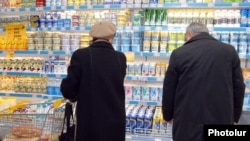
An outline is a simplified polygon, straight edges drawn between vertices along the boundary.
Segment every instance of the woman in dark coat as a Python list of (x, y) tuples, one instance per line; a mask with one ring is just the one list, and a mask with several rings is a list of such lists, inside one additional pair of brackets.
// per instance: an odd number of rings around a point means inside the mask
[(116, 32), (116, 28), (114, 24), (108, 21), (102, 21), (94, 25), (91, 29), (89, 33), (94, 39), (92, 44), (88, 47), (83, 49), (79, 49), (73, 53), (70, 64), (68, 68), (68, 73), (67, 78), (63, 79), (61, 86), (61, 90), (64, 98), (72, 100), (77, 102), (76, 114), (77, 118), (76, 141), (125, 141), (125, 103), (124, 80), (126, 73), (126, 59), (125, 54), (115, 51), (111, 43)]
[(242, 75), (239, 57), (233, 46), (218, 41), (208, 34), (208, 30), (205, 25), (198, 23), (192, 23), (187, 27), (186, 36), (188, 41), (181, 47), (173, 51), (166, 74), (163, 87), (163, 115), (165, 120), (169, 122), (173, 122), (173, 141), (203, 141), (203, 127), (207, 124), (233, 124), (238, 122), (242, 111), (245, 87)]

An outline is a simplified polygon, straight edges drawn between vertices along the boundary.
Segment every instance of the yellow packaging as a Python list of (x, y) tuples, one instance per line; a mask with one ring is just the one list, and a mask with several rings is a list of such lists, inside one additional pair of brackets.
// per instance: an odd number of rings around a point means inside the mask
[(159, 48), (159, 42), (157, 41), (152, 41), (151, 44), (151, 52), (158, 52)]
[(168, 52), (167, 51), (167, 46), (168, 42), (166, 41), (161, 41), (159, 47), (159, 52), (164, 53)]
[(162, 63), (158, 62), (156, 64), (156, 76), (160, 76), (161, 74), (161, 64)]
[(153, 119), (152, 133), (158, 133), (160, 129), (160, 125), (161, 111), (161, 107), (156, 107)]
[(160, 134), (166, 134), (167, 132), (167, 123), (164, 119), (163, 116), (162, 111), (161, 109), (160, 123)]
[(150, 31), (144, 31), (144, 40), (149, 40), (150, 41), (151, 40), (151, 36), (152, 32)]
[(166, 63), (162, 62), (160, 65), (160, 73), (161, 71), (160, 76), (164, 77), (165, 76), (166, 68)]
[(148, 41), (144, 40), (143, 45), (143, 52), (149, 52), (150, 50), (150, 41)]

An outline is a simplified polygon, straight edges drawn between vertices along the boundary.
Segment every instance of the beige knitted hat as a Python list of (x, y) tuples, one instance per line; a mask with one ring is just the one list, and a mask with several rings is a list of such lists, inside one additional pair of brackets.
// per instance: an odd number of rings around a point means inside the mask
[(116, 31), (116, 27), (115, 24), (109, 21), (101, 21), (93, 25), (90, 31), (89, 30), (89, 35), (94, 38), (101, 39), (107, 39), (114, 35)]

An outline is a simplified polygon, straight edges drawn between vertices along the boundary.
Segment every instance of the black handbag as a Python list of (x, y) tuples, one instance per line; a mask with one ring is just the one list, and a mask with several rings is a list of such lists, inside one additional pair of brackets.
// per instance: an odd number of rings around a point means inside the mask
[[(62, 129), (61, 134), (58, 139), (60, 140), (58, 141), (74, 141), (75, 131), (75, 125), (73, 115), (73, 107), (71, 103), (66, 103), (65, 108), (64, 118), (63, 125)], [(64, 128), (65, 127), (65, 123), (66, 125), (66, 133)]]

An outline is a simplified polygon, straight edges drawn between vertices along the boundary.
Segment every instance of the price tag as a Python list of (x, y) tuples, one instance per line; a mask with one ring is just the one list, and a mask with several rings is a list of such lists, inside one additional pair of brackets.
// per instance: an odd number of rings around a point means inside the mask
[(153, 56), (160, 56), (160, 54), (155, 52), (154, 51)]
[(162, 30), (162, 27), (156, 27), (156, 30)]
[(53, 55), (53, 51), (48, 51), (48, 55)]
[(162, 4), (158, 4), (157, 7), (159, 8), (163, 8), (164, 5)]
[(79, 6), (74, 6), (74, 9), (78, 10), (79, 8)]
[(30, 28), (30, 31), (36, 31), (36, 28)]
[(51, 30), (56, 31), (57, 30), (56, 27), (52, 27)]
[(150, 4), (150, 8), (156, 8), (157, 6), (157, 4)]
[(142, 6), (139, 4), (135, 4), (134, 7), (136, 8), (140, 8)]
[(56, 10), (56, 8), (57, 7), (53, 6), (52, 5), (51, 10)]
[(129, 8), (133, 8), (133, 4), (128, 4), (127, 7)]
[(10, 58), (14, 57), (14, 51), (7, 51), (6, 54), (6, 58)]
[(8, 7), (7, 12), (11, 12), (11, 9), (9, 8)]
[(65, 27), (63, 27), (62, 26), (61, 31), (65, 31)]
[(148, 4), (142, 4), (142, 8), (148, 8)]
[(61, 74), (56, 74), (55, 77), (57, 78), (61, 78)]
[(85, 27), (80, 27), (80, 31), (85, 30)]
[(145, 30), (151, 30), (151, 27), (149, 26), (145, 26)]
[(110, 7), (110, 5), (105, 4), (104, 7), (105, 9), (109, 9)]
[(36, 7), (36, 11), (43, 11), (43, 7)]
[(92, 9), (94, 7), (91, 5), (87, 5), (87, 9)]
[(161, 141), (161, 139), (159, 138), (155, 138), (155, 141)]
[(66, 10), (66, 6), (61, 6), (62, 11), (63, 10)]
[(132, 27), (129, 26), (125, 27), (125, 30), (131, 30), (131, 28)]
[(208, 7), (214, 7), (214, 3), (208, 3)]
[(162, 77), (158, 77), (157, 76), (156, 81), (161, 82), (162, 82), (164, 78)]
[(134, 30), (138, 30), (141, 29), (137, 26), (133, 27)]
[(187, 3), (183, 3), (182, 2), (181, 7), (188, 7)]
[(121, 4), (121, 8), (126, 8), (126, 5), (125, 4)]
[(232, 3), (232, 7), (239, 7), (239, 3)]

